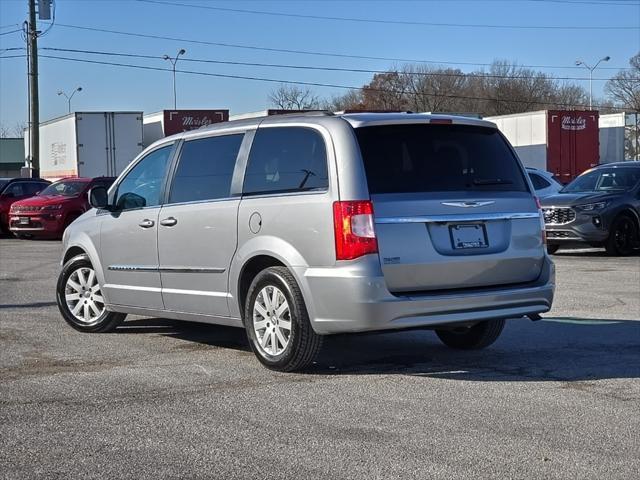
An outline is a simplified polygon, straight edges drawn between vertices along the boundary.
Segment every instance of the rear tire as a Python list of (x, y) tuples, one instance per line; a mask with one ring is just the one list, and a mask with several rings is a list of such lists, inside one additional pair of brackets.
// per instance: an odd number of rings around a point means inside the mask
[(269, 369), (285, 372), (301, 370), (311, 364), (321, 349), (323, 337), (315, 333), (310, 323), (307, 311), (301, 291), (294, 277), (286, 267), (269, 267), (256, 275), (248, 289), (244, 311), (244, 322), (250, 345), (258, 360)]
[(72, 258), (65, 264), (59, 276), (56, 291), (56, 298), (59, 309), (65, 321), (73, 328), (81, 332), (102, 333), (112, 331), (124, 321), (126, 314), (111, 312), (106, 310), (99, 283), (95, 277), (95, 271), (87, 255), (83, 254)]
[(505, 319), (494, 319), (492, 320), (482, 321), (471, 327), (466, 327), (443, 330), (436, 330), (436, 334), (445, 345), (452, 348), (466, 350), (470, 350), (481, 349), (487, 347), (495, 342), (503, 330), (505, 323)]
[(605, 244), (605, 248), (609, 256), (628, 256), (633, 252), (635, 243), (638, 239), (638, 229), (636, 223), (633, 218), (628, 215), (622, 214), (615, 219), (611, 226), (609, 237)]

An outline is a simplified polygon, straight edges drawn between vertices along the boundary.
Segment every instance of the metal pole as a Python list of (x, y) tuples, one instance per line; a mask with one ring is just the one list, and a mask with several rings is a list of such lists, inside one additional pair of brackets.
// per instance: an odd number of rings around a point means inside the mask
[(589, 90), (590, 90), (589, 103), (589, 110), (592, 110), (592, 79), (593, 69), (590, 69)]
[(29, 0), (29, 22), (27, 36), (28, 40), (29, 64), (29, 91), (30, 113), (29, 137), (30, 153), (30, 164), (33, 178), (39, 176), (39, 111), (38, 78), (38, 58), (36, 20), (35, 0)]
[(71, 98), (73, 97), (68, 97), (68, 113), (71, 113)]
[(173, 68), (173, 83), (174, 103), (174, 110), (178, 109), (177, 108), (177, 102), (176, 83), (176, 68), (177, 58), (176, 56), (176, 61), (172, 62)]

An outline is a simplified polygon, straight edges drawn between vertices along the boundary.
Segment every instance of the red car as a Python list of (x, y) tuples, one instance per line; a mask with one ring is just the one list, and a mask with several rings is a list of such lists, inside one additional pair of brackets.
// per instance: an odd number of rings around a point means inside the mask
[(38, 178), (0, 178), (0, 233), (9, 232), (9, 213), (11, 205), (17, 201), (25, 199), (33, 196), (47, 187), (52, 182)]
[(57, 181), (48, 186), (36, 196), (13, 203), (10, 210), (9, 225), (11, 232), (19, 238), (32, 237), (61, 238), (63, 233), (67, 226), (86, 211), (91, 208), (88, 202), (88, 191), (94, 186), (100, 185), (108, 188), (116, 178), (110, 177), (99, 177), (94, 179), (88, 178), (69, 178)]

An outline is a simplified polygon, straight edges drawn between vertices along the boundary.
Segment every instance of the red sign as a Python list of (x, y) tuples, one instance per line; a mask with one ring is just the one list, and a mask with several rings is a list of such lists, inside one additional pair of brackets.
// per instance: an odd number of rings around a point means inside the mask
[(164, 110), (164, 135), (167, 136), (186, 131), (193, 130), (216, 123), (228, 121), (229, 117), (229, 110)]

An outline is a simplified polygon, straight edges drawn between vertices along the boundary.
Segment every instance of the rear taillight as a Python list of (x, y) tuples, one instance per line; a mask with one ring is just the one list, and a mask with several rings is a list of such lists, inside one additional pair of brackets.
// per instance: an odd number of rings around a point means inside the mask
[(541, 232), (542, 242), (545, 247), (547, 244), (546, 227), (541, 203), (539, 198), (537, 197), (533, 197), (535, 198), (536, 206), (537, 206), (539, 215), (541, 227)]
[(364, 255), (378, 252), (377, 241), (374, 228), (373, 207), (371, 201), (340, 201), (333, 204), (336, 253), (336, 260), (349, 260), (357, 258)]

